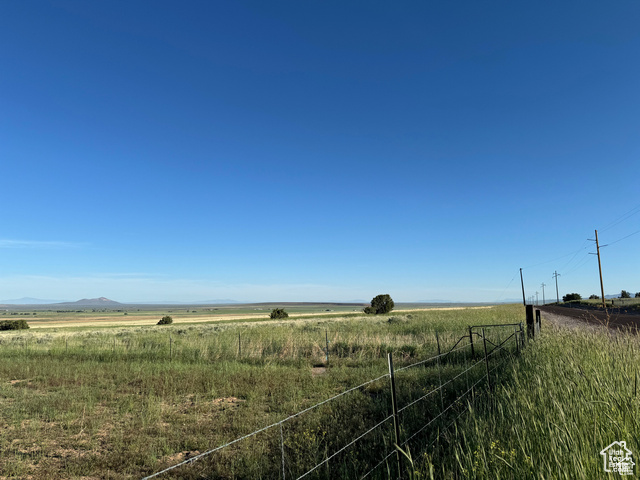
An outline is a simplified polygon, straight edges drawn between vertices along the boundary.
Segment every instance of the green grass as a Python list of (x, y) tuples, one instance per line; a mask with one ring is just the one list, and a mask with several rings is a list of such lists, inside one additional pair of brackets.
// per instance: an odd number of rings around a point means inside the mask
[[(443, 311), (439, 310), (387, 315), (328, 318), (322, 317), (258, 323), (180, 325), (82, 330), (54, 330), (0, 333), (0, 471), (3, 476), (18, 478), (139, 478), (275, 422), (348, 389), (387, 373), (386, 352), (393, 352), (397, 369), (436, 354), (436, 330), (443, 349), (452, 346), (471, 324), (506, 323), (522, 320), (522, 307), (504, 306), (490, 309)], [(387, 379), (366, 386), (284, 424), (287, 478), (294, 478), (388, 415), (390, 401)], [(274, 428), (182, 469), (169, 478), (259, 478), (276, 478), (280, 469), (280, 432)], [(390, 447), (392, 428), (389, 422), (309, 478), (349, 478), (370, 468)], [(468, 353), (452, 355), (439, 373), (435, 365), (404, 370), (398, 374), (399, 403), (405, 405), (439, 383), (438, 373), (448, 379), (463, 371), (469, 363)], [(403, 412), (403, 434), (410, 435), (445, 402), (449, 402), (476, 377), (483, 375), (483, 364), (446, 387), (442, 401), (437, 395)], [(325, 365), (325, 334), (329, 337), (329, 364)], [(327, 370), (314, 375), (313, 366), (325, 366)], [(375, 478), (385, 478), (383, 467)], [(238, 333), (243, 351), (238, 352)]]
[(637, 383), (640, 366), (640, 344), (636, 336), (619, 332), (614, 338), (605, 330), (598, 332), (550, 328), (545, 321), (541, 338), (529, 347), (518, 360), (510, 365), (503, 382), (491, 398), (477, 404), (458, 424), (456, 430), (445, 436), (439, 447), (414, 455), (414, 478), (531, 479), (587, 479), (616, 477), (604, 473), (600, 451), (613, 442), (625, 440), (634, 454), (634, 462), (640, 453), (640, 387)]

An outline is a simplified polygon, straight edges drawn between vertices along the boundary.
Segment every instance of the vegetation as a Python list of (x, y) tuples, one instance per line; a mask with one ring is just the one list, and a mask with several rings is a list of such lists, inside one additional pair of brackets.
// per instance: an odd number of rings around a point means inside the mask
[(622, 290), (621, 293), (620, 298), (631, 298), (631, 296), (629, 292), (625, 290)]
[[(3, 434), (0, 438), (0, 473), (9, 478), (139, 478), (278, 421), (343, 391), (387, 373), (386, 352), (393, 352), (397, 370), (437, 353), (436, 335), (443, 351), (454, 345), (470, 324), (510, 323), (523, 321), (522, 306), (502, 306), (494, 308), (400, 313), (392, 318), (359, 316), (323, 317), (229, 324), (171, 325), (164, 329), (134, 327), (113, 329), (18, 331), (1, 333), (0, 410)], [(479, 386), (474, 401), (454, 404), (448, 414), (403, 448), (408, 479), (579, 479), (606, 478), (598, 452), (615, 440), (626, 440), (632, 452), (640, 451), (639, 338), (620, 332), (552, 329), (543, 319), (541, 339), (531, 342), (517, 359), (505, 358), (498, 371), (503, 379), (488, 396)], [(388, 382), (383, 379), (285, 423), (282, 431), (288, 478), (295, 478), (383, 418), (390, 405)], [(165, 478), (279, 478), (281, 456), (280, 431), (273, 428), (184, 467)], [(401, 370), (396, 377), (401, 407), (426, 394), (441, 379), (454, 379), (441, 398), (433, 396), (402, 413), (402, 436), (409, 437), (458, 392), (484, 375), (484, 364), (457, 378), (469, 361), (466, 348), (439, 366)], [(393, 426), (384, 424), (307, 478), (360, 478), (392, 448)], [(383, 465), (371, 478), (390, 478), (395, 464)], [(329, 340), (329, 366), (316, 371), (324, 359), (325, 334)]]
[[(504, 306), (495, 308), (415, 312), (395, 315), (393, 323), (382, 317), (313, 318), (234, 324), (171, 325), (163, 329), (135, 327), (102, 330), (5, 332), (0, 338), (3, 360), (0, 364), (0, 394), (4, 401), (0, 403), (3, 433), (0, 437), (0, 472), (9, 478), (139, 478), (277, 421), (336, 394), (387, 373), (386, 353), (393, 352), (397, 369), (437, 353), (435, 330), (442, 348), (451, 348), (470, 324), (508, 323), (522, 320), (522, 307)], [(362, 432), (390, 408), (388, 381), (381, 380), (287, 423), (283, 431), (288, 478), (292, 478)], [(280, 457), (279, 432), (272, 429), (182, 469), (172, 478), (277, 478)], [(382, 452), (389, 448), (393, 426), (387, 425), (331, 462), (331, 478), (353, 478), (379, 462)], [(399, 401), (403, 406), (439, 381), (436, 365), (404, 371), (398, 375)], [(403, 427), (415, 430), (425, 416), (440, 406), (440, 397), (403, 412)], [(444, 378), (452, 378), (464, 368), (466, 350), (440, 369)], [(484, 372), (484, 363), (479, 368), (451, 383), (445, 395), (451, 395)], [(324, 363), (325, 334), (329, 339), (329, 368), (317, 373), (312, 367)], [(327, 470), (323, 468), (314, 478), (327, 478)], [(385, 477), (382, 467), (377, 478)]]
[(577, 293), (570, 293), (563, 296), (563, 302), (578, 301), (582, 299), (581, 295)]
[(598, 300), (601, 298), (598, 295), (594, 294), (593, 294), (589, 296), (589, 299), (592, 300)]
[(271, 313), (270, 316), (271, 319), (281, 319), (288, 318), (289, 316), (287, 312), (282, 308), (274, 308)]
[(615, 440), (625, 440), (634, 454), (639, 447), (638, 436), (640, 432), (640, 403), (637, 366), (640, 362), (639, 340), (637, 336), (620, 332), (613, 337), (604, 327), (601, 331), (551, 328), (545, 323), (542, 329), (542, 338), (526, 349), (521, 357), (505, 369), (508, 376), (491, 400), (476, 404), (457, 425), (458, 434), (444, 435), (442, 443), (430, 451), (415, 454), (414, 463), (418, 473), (414, 478), (533, 479), (574, 479), (615, 478), (604, 473), (602, 458), (597, 454)]
[(387, 294), (381, 294), (373, 298), (370, 306), (364, 308), (364, 313), (369, 314), (385, 314), (391, 312), (395, 306), (394, 302), (391, 297)]
[(157, 325), (169, 325), (173, 323), (173, 319), (171, 316), (165, 315), (167, 316), (163, 316), (159, 322), (158, 321)]
[(26, 320), (4, 320), (0, 321), (0, 330), (18, 330), (29, 329), (29, 326)]

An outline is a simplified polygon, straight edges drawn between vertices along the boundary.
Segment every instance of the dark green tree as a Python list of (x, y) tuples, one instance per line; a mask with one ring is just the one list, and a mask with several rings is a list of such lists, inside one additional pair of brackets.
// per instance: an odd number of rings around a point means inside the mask
[(388, 313), (393, 310), (395, 304), (390, 295), (386, 294), (381, 294), (373, 298), (370, 306), (364, 308), (364, 312), (368, 314), (384, 314)]
[(279, 319), (288, 318), (288, 313), (282, 308), (274, 308), (271, 313), (270, 316), (271, 319)]
[(582, 299), (581, 295), (577, 293), (571, 293), (563, 296), (563, 302), (566, 302), (580, 300)]
[(640, 298), (640, 292), (636, 292), (635, 294), (635, 298)]
[(629, 292), (625, 290), (622, 290), (621, 293), (620, 298), (631, 298), (631, 296)]
[(598, 296), (599, 295), (593, 294), (589, 296), (589, 299), (593, 299), (597, 300), (601, 298)]
[(0, 330), (14, 330), (29, 329), (28, 323), (24, 320), (4, 320), (0, 322)]
[(172, 317), (167, 315), (168, 316), (163, 316), (159, 322), (158, 321), (157, 325), (166, 325), (174, 323)]

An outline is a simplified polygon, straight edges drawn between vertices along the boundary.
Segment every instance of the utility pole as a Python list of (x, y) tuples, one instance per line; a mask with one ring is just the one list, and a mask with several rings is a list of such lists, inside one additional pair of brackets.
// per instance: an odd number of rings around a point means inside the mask
[(536, 297), (536, 302), (535, 300), (536, 307), (538, 304), (538, 297), (539, 293), (537, 290), (535, 293)]
[(523, 301), (523, 305), (526, 306), (525, 292), (524, 285), (523, 281), (522, 268), (520, 268), (520, 272), (522, 289)]
[(561, 275), (556, 272), (558, 271), (555, 271), (553, 276), (555, 279), (556, 286), (557, 300), (558, 305), (559, 303), (558, 284), (557, 277)]
[(543, 283), (541, 285), (542, 289), (543, 301), (543, 306), (546, 302), (545, 301), (545, 294), (544, 289), (546, 285), (547, 284)]
[[(598, 263), (601, 288), (602, 302), (603, 308), (606, 309), (606, 305), (604, 291), (602, 273), (601, 265), (600, 252), (600, 246), (599, 246), (597, 230), (595, 230), (595, 239), (597, 250)], [(594, 240), (590, 239), (588, 239), (592, 241)], [(603, 247), (606, 246), (605, 244)]]

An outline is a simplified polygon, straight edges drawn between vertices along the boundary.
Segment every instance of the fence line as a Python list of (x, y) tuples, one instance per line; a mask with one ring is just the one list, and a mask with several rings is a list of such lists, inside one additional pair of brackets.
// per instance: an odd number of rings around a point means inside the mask
[[(440, 378), (439, 386), (397, 410), (398, 414), (424, 400), (436, 392), (442, 393), (445, 387), (464, 375), (467, 375), (467, 390), (450, 402), (445, 408), (443, 403), (439, 413), (401, 443), (397, 437), (395, 448), (361, 478), (365, 478), (387, 461), (392, 456), (398, 453), (398, 449), (404, 446), (452, 409), (461, 399), (472, 393), (477, 386), (485, 380), (490, 385), (489, 376), (500, 364), (489, 370), (488, 365), (489, 358), (504, 350), (510, 354), (508, 358), (512, 358), (513, 354), (504, 346), (506, 342), (514, 338), (518, 352), (520, 348), (518, 337), (518, 331), (524, 339), (522, 323), (518, 324), (491, 325), (486, 327), (520, 327), (504, 339), (495, 343), (487, 339), (487, 334), (483, 329), (481, 334), (472, 330), (483, 326), (472, 326), (468, 328), (469, 334), (458, 339), (454, 346), (445, 353), (439, 354), (403, 367), (394, 371), (392, 365), (391, 354), (389, 354), (390, 372), (346, 390), (338, 394), (291, 415), (279, 421), (195, 456), (143, 478), (143, 480), (154, 478), (184, 465), (189, 464), (248, 438), (275, 427), (279, 425), (282, 469), (282, 478), (285, 479), (285, 460), (283, 424), (308, 412), (348, 394), (387, 377), (392, 379), (392, 375), (436, 360), (440, 375), (440, 360), (454, 353), (471, 347), (473, 356), (473, 334), (494, 346), (489, 354), (485, 348), (484, 356), (467, 367), (465, 359), (465, 369), (443, 384)], [(302, 479), (318, 469), (371, 433), (395, 417), (393, 412), (374, 425), (312, 467), (297, 478)], [(487, 373), (469, 387), (468, 373), (484, 361), (487, 365)], [(446, 428), (448, 429), (465, 411), (464, 409)], [(395, 385), (392, 381), (392, 395), (395, 396)], [(458, 346), (466, 338), (470, 343)]]

